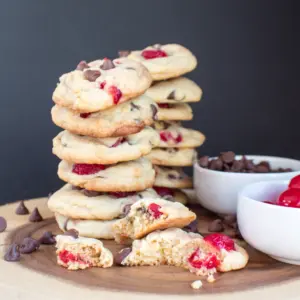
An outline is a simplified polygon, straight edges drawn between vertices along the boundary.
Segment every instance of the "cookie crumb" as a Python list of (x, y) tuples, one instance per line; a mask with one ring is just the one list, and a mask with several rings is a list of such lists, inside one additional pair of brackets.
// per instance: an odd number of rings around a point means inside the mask
[(191, 287), (194, 289), (200, 289), (202, 286), (203, 285), (201, 280), (197, 280), (191, 283)]
[(214, 281), (216, 280), (215, 277), (213, 275), (209, 275), (207, 278), (207, 282), (210, 283), (216, 282)]

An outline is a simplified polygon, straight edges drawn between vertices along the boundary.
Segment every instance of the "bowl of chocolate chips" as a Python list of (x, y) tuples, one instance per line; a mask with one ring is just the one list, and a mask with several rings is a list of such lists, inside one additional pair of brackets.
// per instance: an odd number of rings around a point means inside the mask
[(300, 173), (300, 161), (293, 159), (269, 156), (249, 155), (237, 155), (231, 151), (223, 152), (217, 157), (202, 156), (199, 160), (194, 162), (194, 185), (198, 202), (205, 208), (211, 211), (221, 214), (236, 214), (238, 195), (239, 191), (247, 185), (254, 182), (274, 180), (288, 180)]

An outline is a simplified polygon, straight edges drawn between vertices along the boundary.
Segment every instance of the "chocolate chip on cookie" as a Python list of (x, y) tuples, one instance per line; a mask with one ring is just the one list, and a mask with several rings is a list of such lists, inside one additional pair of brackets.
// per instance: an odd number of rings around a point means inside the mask
[(100, 195), (101, 195), (101, 193), (96, 191), (92, 191), (84, 189), (84, 190), (83, 192), (85, 196), (90, 197), (96, 197)]
[(118, 52), (120, 58), (121, 57), (127, 57), (130, 53), (132, 51), (126, 50), (122, 50)]
[(213, 232), (223, 232), (224, 230), (224, 226), (221, 219), (217, 219), (213, 221), (208, 225), (208, 231)]
[(183, 228), (184, 231), (197, 233), (198, 231), (198, 223), (197, 219), (193, 221), (188, 225)]
[(131, 253), (132, 249), (133, 248), (128, 247), (123, 249), (115, 255), (114, 260), (117, 265), (122, 265), (123, 260)]
[(127, 216), (130, 211), (132, 204), (127, 204), (123, 207), (122, 212), (122, 216), (121, 214), (120, 218), (123, 218)]
[(43, 221), (43, 218), (40, 213), (37, 207), (36, 207), (31, 214), (29, 218), (29, 221), (32, 222), (39, 222)]
[(102, 65), (99, 67), (103, 70), (109, 70), (115, 68), (115, 66), (112, 60), (108, 59), (104, 59), (104, 61)]
[(86, 61), (82, 61), (77, 65), (76, 70), (84, 71), (82, 70), (89, 68), (89, 66)]
[(101, 74), (101, 72), (97, 70), (86, 70), (84, 73), (84, 78), (89, 81), (92, 82), (94, 82)]
[(51, 233), (53, 232), (47, 231), (39, 238), (39, 240), (40, 244), (47, 245), (52, 245), (56, 243), (55, 236)]
[(5, 255), (4, 256), (4, 260), (10, 262), (12, 262), (19, 261), (21, 256), (19, 249), (19, 245), (15, 244), (17, 243), (12, 243), (14, 244), (10, 245)]
[(156, 106), (152, 104), (151, 105), (152, 112), (153, 118), (153, 120), (157, 120), (157, 114), (158, 110)]
[(140, 109), (140, 106), (135, 104), (132, 102), (130, 103), (131, 107), (131, 111), (138, 110)]
[(77, 230), (73, 229), (68, 229), (70, 230), (65, 231), (63, 235), (70, 236), (76, 239), (79, 237), (79, 232)]
[(34, 239), (30, 237), (25, 237), (19, 247), (20, 253), (25, 254), (29, 254), (37, 250), (39, 250), (38, 249), (40, 245), (39, 241)]
[(29, 210), (28, 209), (25, 205), (23, 200), (21, 201), (20, 202), (17, 208), (16, 209), (15, 213), (18, 215), (25, 215), (29, 214)]

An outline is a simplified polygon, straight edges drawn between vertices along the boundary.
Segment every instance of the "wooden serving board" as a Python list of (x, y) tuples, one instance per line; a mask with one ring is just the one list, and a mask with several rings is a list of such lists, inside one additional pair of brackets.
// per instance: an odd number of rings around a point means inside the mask
[[(28, 278), (34, 286), (29, 296), (21, 297), (19, 291), (16, 297), (6, 299), (38, 299), (34, 295), (43, 295), (43, 299), (57, 299), (63, 293), (62, 299), (77, 299), (81, 293), (83, 297), (89, 295), (89, 299), (107, 299), (120, 299), (120, 292), (124, 293), (121, 298), (130, 299), (163, 299), (172, 297), (172, 299), (185, 298), (189, 295), (201, 295), (203, 299), (240, 299), (242, 294), (244, 299), (253, 299), (254, 295), (262, 294), (267, 290), (274, 292), (273, 300), (280, 295), (276, 290), (284, 291), (287, 286), (299, 283), (294, 288), (286, 291), (278, 299), (286, 299), (291, 292), (295, 291), (295, 295), (300, 295), (300, 267), (281, 263), (274, 260), (246, 245), (250, 258), (249, 264), (244, 270), (220, 274), (215, 282), (210, 284), (203, 280), (203, 287), (199, 290), (193, 290), (189, 285), (195, 280), (200, 278), (180, 268), (166, 266), (156, 267), (124, 267), (114, 266), (108, 269), (93, 268), (81, 271), (69, 271), (57, 265), (54, 246), (41, 246), (40, 250), (29, 255), (23, 255), (20, 262), (10, 263), (0, 260), (0, 290), (13, 286), (18, 290), (19, 285), (28, 285)], [(9, 244), (13, 242), (19, 243), (25, 236), (32, 236), (38, 238), (45, 231), (51, 231), (58, 234), (60, 232), (51, 214), (46, 206), (46, 199), (33, 200), (26, 204), (31, 208), (38, 206), (43, 216), (48, 217), (41, 223), (27, 223), (28, 216), (18, 216), (14, 214), (16, 204), (7, 205), (0, 208), (0, 216), (6, 217), (8, 221), (8, 228), (6, 232), (0, 234), (0, 249), (3, 254)], [(194, 206), (192, 208), (197, 214), (199, 218), (199, 230), (203, 235), (207, 234), (207, 224), (216, 217), (200, 207)], [(121, 247), (112, 241), (104, 241), (105, 245), (113, 252), (118, 251)], [(54, 298), (53, 297), (58, 288), (60, 293)], [(33, 283), (39, 283), (38, 287)]]

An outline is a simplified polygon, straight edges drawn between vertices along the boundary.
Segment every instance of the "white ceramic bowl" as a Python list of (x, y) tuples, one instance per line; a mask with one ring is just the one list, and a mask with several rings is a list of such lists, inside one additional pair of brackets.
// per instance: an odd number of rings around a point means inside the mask
[(263, 252), (277, 260), (288, 263), (300, 265), (300, 240), (299, 236), (300, 220), (300, 209), (267, 204), (261, 202), (268, 200), (273, 201), (288, 187), (288, 181), (273, 181), (269, 182), (262, 182), (251, 184), (242, 190), (239, 194), (237, 213), (237, 217), (239, 229), (244, 239), (253, 247)]
[[(300, 161), (293, 159), (267, 156), (245, 155), (249, 159), (253, 159), (256, 164), (262, 161), (268, 161), (272, 168), (292, 168), (294, 172), (278, 173), (235, 173), (216, 171), (203, 168), (196, 161), (194, 164), (194, 186), (198, 202), (207, 209), (220, 214), (236, 214), (238, 196), (238, 192), (248, 184), (261, 181), (280, 180), (288, 180), (297, 175), (300, 174)], [(236, 156), (236, 159), (241, 159), (241, 156)]]

